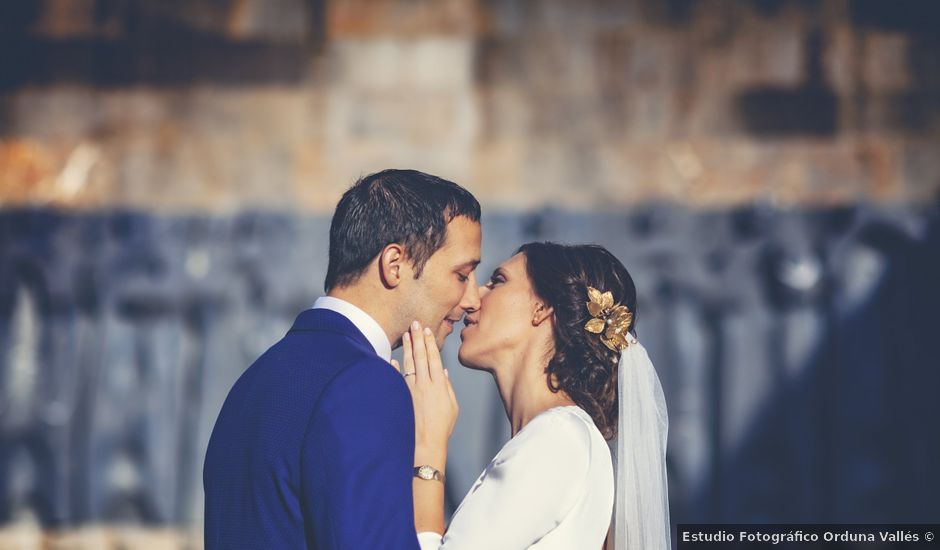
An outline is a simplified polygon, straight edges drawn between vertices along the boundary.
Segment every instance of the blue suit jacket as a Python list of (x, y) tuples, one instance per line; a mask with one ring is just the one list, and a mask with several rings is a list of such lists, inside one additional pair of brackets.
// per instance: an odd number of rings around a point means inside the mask
[(377, 354), (363, 334), (344, 315), (325, 309), (311, 309), (300, 314), (288, 334), (256, 360), (233, 385), (221, 410), (210, 439), (204, 465), (205, 513), (205, 546), (208, 550), (237, 548), (418, 549), (413, 517), (412, 490), (414, 445), (414, 415), (410, 395), (401, 375)]

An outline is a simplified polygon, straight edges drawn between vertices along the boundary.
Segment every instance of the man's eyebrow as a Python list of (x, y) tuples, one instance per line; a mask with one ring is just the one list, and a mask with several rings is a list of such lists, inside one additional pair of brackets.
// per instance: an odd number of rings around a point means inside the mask
[(480, 259), (475, 259), (463, 263), (455, 267), (456, 271), (457, 270), (465, 268), (469, 268), (471, 271), (476, 269), (476, 268), (481, 261)]

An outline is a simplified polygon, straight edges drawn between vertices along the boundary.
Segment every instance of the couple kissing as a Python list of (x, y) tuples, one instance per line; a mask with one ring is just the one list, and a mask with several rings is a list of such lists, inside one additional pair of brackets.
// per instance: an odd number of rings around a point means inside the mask
[[(472, 194), (455, 183), (414, 170), (386, 170), (359, 179), (341, 198), (332, 217), (325, 294), (299, 315), (290, 330), (247, 369), (230, 390), (213, 429), (204, 463), (205, 548), (312, 549), (670, 549), (670, 531), (665, 456), (668, 422), (662, 389), (648, 354), (636, 338), (637, 294), (632, 278), (620, 261), (602, 246), (524, 243), (483, 282), (475, 271), (481, 259), (481, 207)], [(447, 446), (458, 415), (458, 404), (439, 350), (461, 321), (459, 364), (492, 374), (511, 426), (512, 436), (476, 480), (446, 526), (444, 514)], [(401, 346), (401, 365), (390, 353)]]

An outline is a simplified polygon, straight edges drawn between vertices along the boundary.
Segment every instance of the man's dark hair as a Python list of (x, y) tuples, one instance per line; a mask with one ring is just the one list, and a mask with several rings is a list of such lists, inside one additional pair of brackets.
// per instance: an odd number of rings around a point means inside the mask
[(360, 178), (342, 197), (336, 208), (330, 228), (329, 261), (325, 284), (325, 292), (354, 283), (362, 274), (374, 258), (390, 243), (398, 243), (404, 246), (415, 270), (415, 278), (419, 277), (427, 261), (443, 244), (446, 238), (446, 225), (457, 216), (463, 216), (479, 223), (481, 210), (478, 202), (472, 194), (453, 182), (415, 170), (401, 170), (389, 169)]

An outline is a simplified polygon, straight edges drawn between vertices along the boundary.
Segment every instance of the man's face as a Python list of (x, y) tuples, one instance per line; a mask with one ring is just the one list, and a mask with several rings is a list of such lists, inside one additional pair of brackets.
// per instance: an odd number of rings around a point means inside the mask
[(480, 224), (463, 216), (457, 216), (448, 223), (445, 242), (427, 261), (420, 277), (413, 281), (413, 310), (415, 318), (425, 327), (429, 327), (434, 334), (438, 347), (442, 347), (446, 338), (467, 311), (474, 311), (479, 308), (480, 298), (475, 278), (475, 270), (481, 256), (481, 231)]

